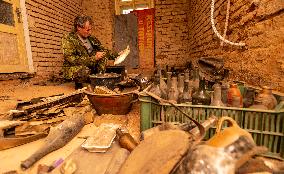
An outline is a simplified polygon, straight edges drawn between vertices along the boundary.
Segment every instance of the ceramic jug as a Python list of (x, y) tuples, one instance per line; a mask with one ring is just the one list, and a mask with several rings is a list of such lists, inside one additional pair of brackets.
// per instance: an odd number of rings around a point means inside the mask
[[(240, 138), (240, 136), (246, 136), (254, 145), (254, 141), (250, 133), (240, 128), (236, 122), (232, 118), (228, 117), (221, 117), (218, 122), (216, 130), (216, 134), (206, 142), (206, 144), (215, 147), (225, 147), (234, 142)], [(222, 126), (224, 121), (228, 121), (231, 126), (226, 128), (222, 131), (221, 130)]]
[[(232, 107), (242, 107), (243, 102), (242, 100), (242, 96), (240, 91), (237, 85), (238, 84), (232, 83), (234, 84), (230, 84), (230, 88), (228, 89), (227, 98), (227, 106)], [(237, 98), (239, 102), (239, 106), (233, 105), (234, 98), (236, 100)]]
[(272, 93), (272, 89), (266, 86), (263, 86), (262, 89), (262, 91), (256, 96), (256, 100), (261, 101), (263, 105), (267, 107), (269, 110), (273, 110), (276, 106), (277, 105), (277, 101), (273, 94)]
[(269, 109), (264, 105), (263, 105), (262, 101), (258, 100), (255, 100), (253, 105), (248, 108), (254, 109), (267, 110)]

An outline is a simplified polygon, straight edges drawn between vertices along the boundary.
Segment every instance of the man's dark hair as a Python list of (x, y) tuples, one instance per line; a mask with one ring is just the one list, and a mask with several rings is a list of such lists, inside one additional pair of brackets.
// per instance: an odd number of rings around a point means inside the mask
[(79, 27), (83, 28), (85, 23), (86, 23), (88, 20), (90, 24), (93, 25), (93, 21), (91, 16), (88, 16), (80, 15), (76, 17), (74, 21), (74, 30), (77, 31), (77, 27)]

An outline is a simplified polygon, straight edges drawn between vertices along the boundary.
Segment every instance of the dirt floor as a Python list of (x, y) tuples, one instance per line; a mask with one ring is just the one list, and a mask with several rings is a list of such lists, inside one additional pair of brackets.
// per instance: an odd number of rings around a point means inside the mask
[[(71, 93), (75, 91), (73, 83), (58, 84), (46, 83), (40, 83), (36, 85), (33, 82), (21, 80), (14, 80), (12, 81), (0, 81), (0, 114), (8, 111), (14, 109), (19, 101), (28, 101), (33, 98), (42, 97), (46, 97), (54, 95), (63, 94), (67, 94)], [(0, 151), (0, 173), (2, 173), (13, 170), (16, 170), (20, 173), (30, 173), (32, 174), (37, 173), (37, 168), (38, 164), (44, 164), (49, 165), (55, 160), (61, 158), (65, 158), (73, 151), (83, 143), (84, 139), (80, 139), (75, 137), (72, 141), (62, 148), (56, 151), (49, 154), (36, 163), (33, 167), (28, 170), (24, 172), (20, 169), (20, 163), (28, 157), (44, 143), (44, 139), (42, 139), (23, 145), (6, 150)], [(86, 124), (82, 131), (76, 136), (83, 136), (88, 135), (93, 132), (94, 128), (102, 123), (113, 123), (118, 124), (127, 129), (132, 136), (138, 141), (140, 134), (140, 108), (138, 103), (135, 103), (132, 107), (132, 109), (129, 114), (125, 115), (103, 115), (99, 116), (95, 114), (94, 122), (87, 125)]]

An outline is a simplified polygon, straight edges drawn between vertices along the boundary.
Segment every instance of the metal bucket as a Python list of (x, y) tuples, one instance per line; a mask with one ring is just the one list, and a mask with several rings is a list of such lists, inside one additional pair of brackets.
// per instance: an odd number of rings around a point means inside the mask
[(98, 74), (90, 75), (89, 77), (91, 81), (91, 84), (93, 87), (98, 86), (106, 86), (108, 88), (112, 90), (115, 88), (115, 84), (120, 82), (121, 80), (121, 76), (120, 74), (112, 73), (106, 73), (102, 74)]

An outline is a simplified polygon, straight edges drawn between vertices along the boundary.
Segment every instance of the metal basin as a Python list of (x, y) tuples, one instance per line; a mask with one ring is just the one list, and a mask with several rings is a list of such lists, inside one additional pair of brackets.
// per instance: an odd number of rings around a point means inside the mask
[(120, 82), (121, 80), (121, 76), (120, 74), (112, 73), (106, 73), (102, 74), (98, 74), (90, 75), (89, 77), (91, 81), (91, 84), (93, 87), (98, 86), (106, 86), (108, 88), (113, 90), (115, 86), (115, 84)]

